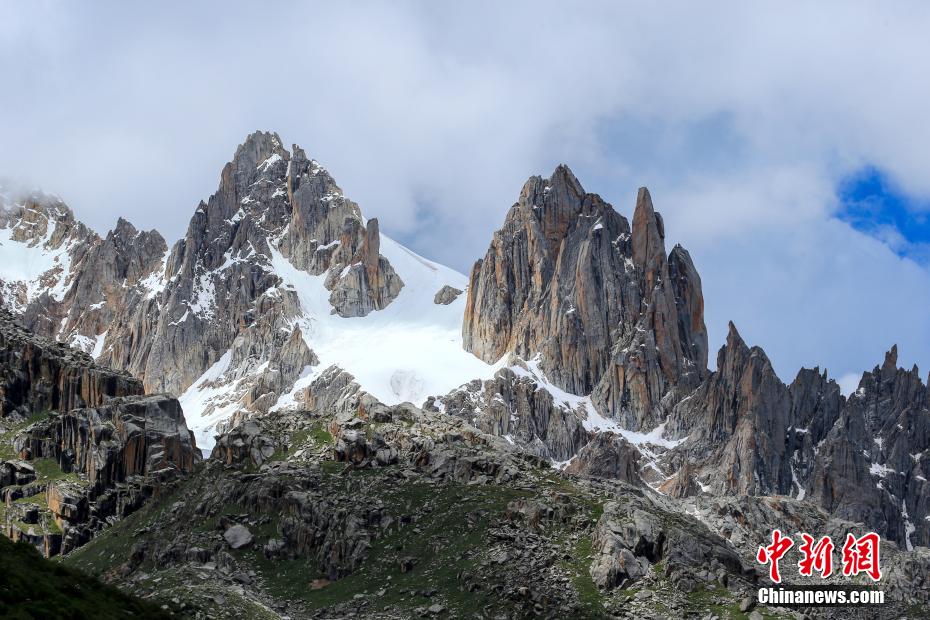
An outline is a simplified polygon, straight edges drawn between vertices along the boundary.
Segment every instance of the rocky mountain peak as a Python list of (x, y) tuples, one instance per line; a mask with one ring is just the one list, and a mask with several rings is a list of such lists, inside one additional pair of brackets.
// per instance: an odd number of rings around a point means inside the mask
[(626, 429), (654, 428), (666, 414), (659, 402), (678, 385), (682, 393), (705, 374), (707, 350), (700, 279), (686, 250), (673, 250), (674, 278), (664, 249), (664, 226), (645, 187), (639, 193), (632, 231), (628, 221), (597, 195), (586, 193), (568, 167), (559, 166), (548, 179), (533, 176), (523, 187), (518, 201), (510, 210), (484, 258), (472, 270), (463, 326), (464, 347), (489, 364), (509, 353), (525, 357), (540, 355), (540, 367), (558, 387), (575, 394), (590, 394), (599, 410), (618, 416)]
[(701, 280), (688, 251), (677, 244), (669, 255), (668, 264), (669, 276), (675, 299), (675, 306), (678, 312), (679, 342), (685, 359), (689, 361), (702, 372), (707, 367), (708, 355), (708, 337), (703, 318), (704, 302), (701, 292)]
[(664, 240), (664, 224), (660, 215), (654, 209), (650, 193), (647, 188), (641, 187), (638, 192), (636, 204), (634, 212), (632, 230), (632, 257), (634, 264), (640, 271), (643, 277), (642, 290), (646, 299), (659, 280), (668, 281), (668, 276)]
[(35, 246), (39, 245), (48, 249), (57, 249), (69, 240), (82, 239), (96, 236), (92, 231), (76, 220), (72, 211), (59, 197), (36, 190), (27, 192), (21, 192), (8, 197), (6, 204), (0, 205), (0, 228), (8, 229), (11, 240)]
[(717, 364), (718, 371), (726, 368), (737, 369), (742, 368), (749, 356), (750, 351), (748, 346), (743, 339), (735, 325), (732, 321), (728, 321), (728, 331), (725, 345), (718, 351)]
[(112, 236), (131, 239), (135, 237), (138, 232), (135, 226), (121, 216), (117, 220), (116, 226), (110, 232), (108, 236)]
[(584, 207), (585, 193), (581, 185), (567, 165), (559, 164), (548, 179), (537, 176), (530, 177), (521, 190), (518, 202), (514, 207), (519, 209), (523, 217), (536, 223), (545, 242), (546, 252), (550, 260), (554, 261), (559, 251), (560, 245)]
[(898, 369), (897, 365), (898, 355), (897, 344), (894, 344), (885, 354), (883, 363), (881, 367), (882, 380), (892, 380)]
[(281, 139), (276, 132), (255, 131), (247, 136), (243, 143), (238, 146), (230, 163), (238, 171), (248, 174), (257, 169), (267, 169), (273, 162), (269, 162), (269, 158), (273, 158), (276, 155), (285, 161), (290, 158), (290, 154), (283, 148)]

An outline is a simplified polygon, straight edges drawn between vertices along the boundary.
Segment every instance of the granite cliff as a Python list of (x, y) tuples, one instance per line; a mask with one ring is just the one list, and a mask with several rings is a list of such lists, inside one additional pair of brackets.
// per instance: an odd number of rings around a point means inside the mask
[[(527, 181), (468, 277), (425, 259), (386, 236), (342, 191), (328, 171), (296, 145), (287, 150), (275, 133), (249, 135), (221, 172), (217, 191), (195, 207), (184, 236), (170, 247), (156, 231), (140, 232), (123, 218), (103, 237), (81, 224), (60, 199), (40, 193), (0, 197), (0, 299), (12, 314), (0, 315), (0, 388), (3, 459), (0, 471), (6, 533), (93, 569), (115, 571), (124, 585), (143, 583), (154, 595), (166, 592), (150, 575), (175, 570), (266, 610), (324, 616), (374, 613), (369, 590), (389, 592), (384, 618), (463, 609), (465, 591), (490, 614), (633, 613), (636, 618), (711, 609), (688, 598), (723, 588), (714, 605), (730, 605), (757, 584), (752, 555), (765, 527), (879, 532), (887, 540), (894, 587), (929, 595), (930, 496), (925, 465), (930, 447), (930, 394), (917, 369), (898, 369), (895, 346), (847, 398), (824, 369), (801, 369), (789, 384), (779, 378), (763, 348), (747, 344), (733, 324), (711, 370), (700, 275), (687, 249), (666, 246), (666, 225), (646, 188), (640, 188), (630, 218), (585, 189), (566, 165)], [(291, 567), (332, 594), (299, 603), (279, 597), (286, 575), (268, 572), (268, 562)], [(408, 583), (418, 566), (440, 585), (437, 606), (424, 604), (437, 594), (399, 593), (377, 573)], [(140, 541), (130, 548), (112, 539), (136, 526)], [(201, 613), (219, 616), (211, 594), (195, 601)], [(444, 528), (479, 528), (482, 539), (462, 538)], [(709, 570), (692, 570), (704, 556), (713, 559)], [(120, 562), (100, 558), (116, 546)], [(212, 453), (202, 466), (198, 445)], [(624, 591), (651, 591), (638, 599)]]

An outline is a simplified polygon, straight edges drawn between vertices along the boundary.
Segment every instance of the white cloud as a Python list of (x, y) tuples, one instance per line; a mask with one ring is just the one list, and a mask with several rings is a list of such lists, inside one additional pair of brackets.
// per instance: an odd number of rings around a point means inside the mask
[(861, 374), (852, 373), (848, 373), (839, 378), (837, 381), (841, 389), (842, 394), (847, 397), (853, 393), (858, 387), (859, 382), (861, 378)]
[(787, 381), (802, 363), (827, 365), (836, 377), (873, 366), (890, 343), (899, 342), (902, 358), (930, 362), (927, 271), (832, 218), (834, 185), (841, 176), (868, 162), (889, 171), (904, 190), (930, 196), (929, 83), (922, 60), (930, 56), (930, 6), (920, 2), (886, 3), (667, 3), (658, 9), (637, 3), (314, 3), (197, 3), (168, 10), (119, 2), (91, 9), (63, 2), (0, 5), (0, 173), (27, 179), (63, 196), (84, 220), (101, 231), (123, 214), (142, 227), (159, 227), (170, 241), (181, 234), (197, 202), (215, 189), (221, 167), (248, 131), (277, 129), (285, 140), (298, 142), (330, 169), (351, 198), (419, 251), (463, 270), (479, 257), (528, 174), (545, 173), (564, 160), (584, 182), (629, 215), (637, 185), (650, 185), (672, 240), (690, 247), (705, 283), (708, 323), (715, 347), (721, 343), (727, 319), (733, 319), (747, 340), (764, 347)]

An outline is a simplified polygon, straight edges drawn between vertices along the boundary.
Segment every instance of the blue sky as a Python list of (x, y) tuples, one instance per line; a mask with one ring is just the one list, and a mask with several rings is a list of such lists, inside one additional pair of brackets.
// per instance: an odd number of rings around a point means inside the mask
[(93, 228), (104, 233), (122, 214), (141, 228), (158, 228), (171, 243), (182, 234), (197, 203), (216, 189), (221, 168), (248, 132), (273, 129), (325, 164), (351, 198), (388, 233), (424, 255), (466, 272), (482, 254), (527, 177), (567, 162), (585, 186), (631, 217), (637, 188), (646, 184), (665, 219), (669, 242), (687, 246), (703, 279), (707, 324), (713, 349), (722, 345), (731, 319), (748, 342), (763, 346), (783, 380), (790, 382), (801, 365), (826, 367), (849, 391), (863, 369), (874, 367), (893, 343), (899, 344), (900, 364), (930, 369), (930, 280), (925, 219), (930, 192), (930, 89), (925, 60), (930, 57), (930, 4), (914, 0), (891, 3), (832, 1), (786, 5), (782, 2), (647, 3), (607, 1), (421, 2), (202, 2), (177, 5), (37, 0), (26, 3), (0, 3), (0, 175), (58, 193)]
[(890, 247), (897, 255), (914, 260), (924, 265), (930, 265), (930, 199), (906, 194), (886, 173), (870, 165), (851, 174), (838, 184), (837, 195), (839, 202), (837, 217), (854, 228), (881, 241)]

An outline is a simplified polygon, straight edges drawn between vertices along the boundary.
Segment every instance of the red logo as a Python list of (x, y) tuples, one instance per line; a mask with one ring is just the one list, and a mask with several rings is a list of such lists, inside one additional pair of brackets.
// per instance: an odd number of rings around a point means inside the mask
[(761, 564), (770, 563), (770, 579), (775, 583), (780, 583), (781, 579), (779, 571), (778, 562), (794, 544), (791, 538), (783, 537), (780, 531), (776, 529), (772, 533), (772, 544), (765, 547), (760, 547), (757, 553), (757, 561)]
[(843, 574), (847, 576), (857, 575), (861, 572), (865, 573), (874, 581), (878, 581), (881, 577), (881, 572), (879, 564), (880, 537), (875, 533), (869, 533), (857, 539), (853, 534), (847, 534), (847, 538), (842, 550), (843, 562)]
[(814, 544), (814, 538), (806, 533), (800, 533), (804, 542), (799, 548), (803, 557), (798, 563), (800, 575), (811, 576), (814, 570), (818, 571), (823, 579), (830, 576), (833, 572), (832, 559), (834, 544), (829, 536), (824, 536)]
[[(842, 575), (853, 576), (864, 573), (874, 581), (880, 580), (882, 575), (880, 567), (880, 538), (878, 534), (870, 532), (858, 538), (852, 534), (848, 534), (842, 549)], [(829, 577), (833, 572), (833, 554), (835, 547), (831, 537), (823, 536), (818, 540), (806, 533), (799, 533), (802, 541), (798, 548), (801, 558), (798, 564), (800, 575), (811, 576), (816, 572), (823, 578)], [(770, 545), (759, 547), (756, 558), (761, 565), (769, 564), (770, 580), (776, 584), (782, 582), (778, 563), (794, 545), (794, 541), (776, 529), (772, 532)]]

